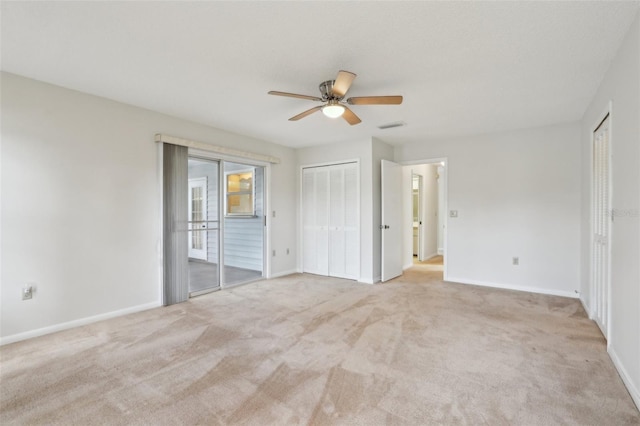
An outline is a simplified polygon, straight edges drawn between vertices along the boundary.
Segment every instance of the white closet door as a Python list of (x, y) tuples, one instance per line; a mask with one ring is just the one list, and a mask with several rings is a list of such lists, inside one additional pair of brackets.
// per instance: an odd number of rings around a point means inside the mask
[(357, 163), (303, 169), (302, 198), (303, 246), (303, 272), (358, 280), (360, 259), (359, 248), (359, 238), (358, 167)]
[(328, 258), (329, 242), (328, 236), (329, 210), (329, 174), (327, 168), (309, 168), (303, 170), (303, 268), (303, 272), (325, 275), (329, 275), (328, 266), (329, 262)]
[(610, 178), (611, 174), (610, 165), (609, 120), (608, 116), (595, 131), (593, 142), (593, 213), (592, 226), (593, 230), (592, 265), (591, 277), (592, 285), (592, 311), (591, 315), (601, 330), (605, 338), (608, 338), (610, 287), (610, 262), (611, 222), (612, 216), (611, 207)]
[(345, 231), (344, 227), (345, 223), (345, 191), (344, 166), (335, 166), (330, 168), (330, 195), (329, 199), (330, 203), (329, 214), (329, 275), (337, 277), (345, 277), (346, 263), (345, 254), (346, 248)]
[(358, 186), (357, 164), (351, 163), (333, 166), (330, 169), (330, 181), (329, 238), (329, 275), (342, 278), (357, 279), (359, 270), (358, 205)]
[(358, 167), (357, 163), (352, 163), (344, 166), (345, 209), (344, 220), (345, 250), (344, 254), (345, 264), (345, 278), (355, 279), (359, 279), (360, 264), (359, 221), (359, 186)]

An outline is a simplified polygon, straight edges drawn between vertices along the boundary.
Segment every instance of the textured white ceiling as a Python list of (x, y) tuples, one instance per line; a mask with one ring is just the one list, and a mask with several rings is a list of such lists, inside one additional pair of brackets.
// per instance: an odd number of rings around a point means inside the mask
[[(135, 2), (2, 2), (2, 70), (293, 147), (344, 141), (374, 136), (392, 144), (547, 125), (580, 119), (639, 8), (639, 1), (567, 2)], [(294, 123), (286, 119), (313, 106), (315, 102), (266, 95), (270, 89), (318, 96), (318, 83), (333, 78), (340, 68), (359, 74), (348, 95), (404, 95), (403, 106), (353, 106), (364, 122), (352, 127), (342, 120), (332, 120), (318, 113)], [(396, 121), (406, 121), (407, 127), (379, 130), (376, 126)]]

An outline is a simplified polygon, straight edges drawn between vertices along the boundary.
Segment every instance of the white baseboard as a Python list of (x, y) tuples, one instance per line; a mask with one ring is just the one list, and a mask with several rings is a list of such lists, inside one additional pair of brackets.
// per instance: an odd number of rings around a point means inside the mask
[(609, 355), (612, 360), (614, 365), (623, 381), (637, 408), (640, 410), (640, 392), (638, 388), (629, 375), (613, 348), (609, 345), (608, 351)]
[(426, 256), (422, 261), (426, 261), (431, 259), (439, 255), (437, 252)]
[(77, 327), (108, 319), (142, 311), (155, 308), (162, 306), (161, 301), (149, 303), (93, 316), (70, 321), (41, 328), (0, 338), (0, 346), (20, 341)]
[(589, 319), (593, 319), (591, 315), (590, 309), (589, 308), (585, 302), (582, 297), (579, 297), (579, 299)]
[(413, 263), (411, 263), (403, 266), (403, 270), (409, 269), (409, 268), (413, 266)]
[(543, 294), (574, 298), (579, 297), (576, 293), (568, 291), (547, 289), (536, 287), (520, 286), (508, 284), (497, 283), (466, 279), (462, 278), (448, 277), (447, 281), (451, 282), (497, 288), (520, 291)]
[(270, 279), (277, 278), (281, 277), (298, 273), (300, 273), (299, 271), (295, 269), (291, 269), (291, 270), (284, 271), (276, 273), (270, 274), (272, 275), (268, 278)]

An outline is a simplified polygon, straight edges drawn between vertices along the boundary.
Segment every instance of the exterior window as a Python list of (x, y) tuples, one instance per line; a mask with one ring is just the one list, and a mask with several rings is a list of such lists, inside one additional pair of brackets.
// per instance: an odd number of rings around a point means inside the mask
[(253, 217), (255, 215), (254, 192), (254, 170), (252, 169), (247, 171), (226, 173), (226, 216), (249, 216)]

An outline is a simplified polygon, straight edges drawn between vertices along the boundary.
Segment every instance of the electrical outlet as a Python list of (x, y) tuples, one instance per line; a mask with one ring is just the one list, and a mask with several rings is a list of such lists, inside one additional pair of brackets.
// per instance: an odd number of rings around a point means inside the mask
[(513, 257), (512, 259), (512, 263), (514, 266), (518, 266), (519, 264), (519, 257)]
[(276, 211), (274, 211), (276, 210), (272, 211), (272, 217), (275, 218), (276, 216)]
[(33, 286), (29, 285), (22, 288), (22, 300), (27, 300), (32, 299), (33, 295)]
[(276, 255), (276, 250), (273, 250), (272, 252), (272, 256), (275, 257)]
[(453, 218), (457, 218), (458, 216), (458, 211), (456, 210), (450, 210), (450, 217)]

